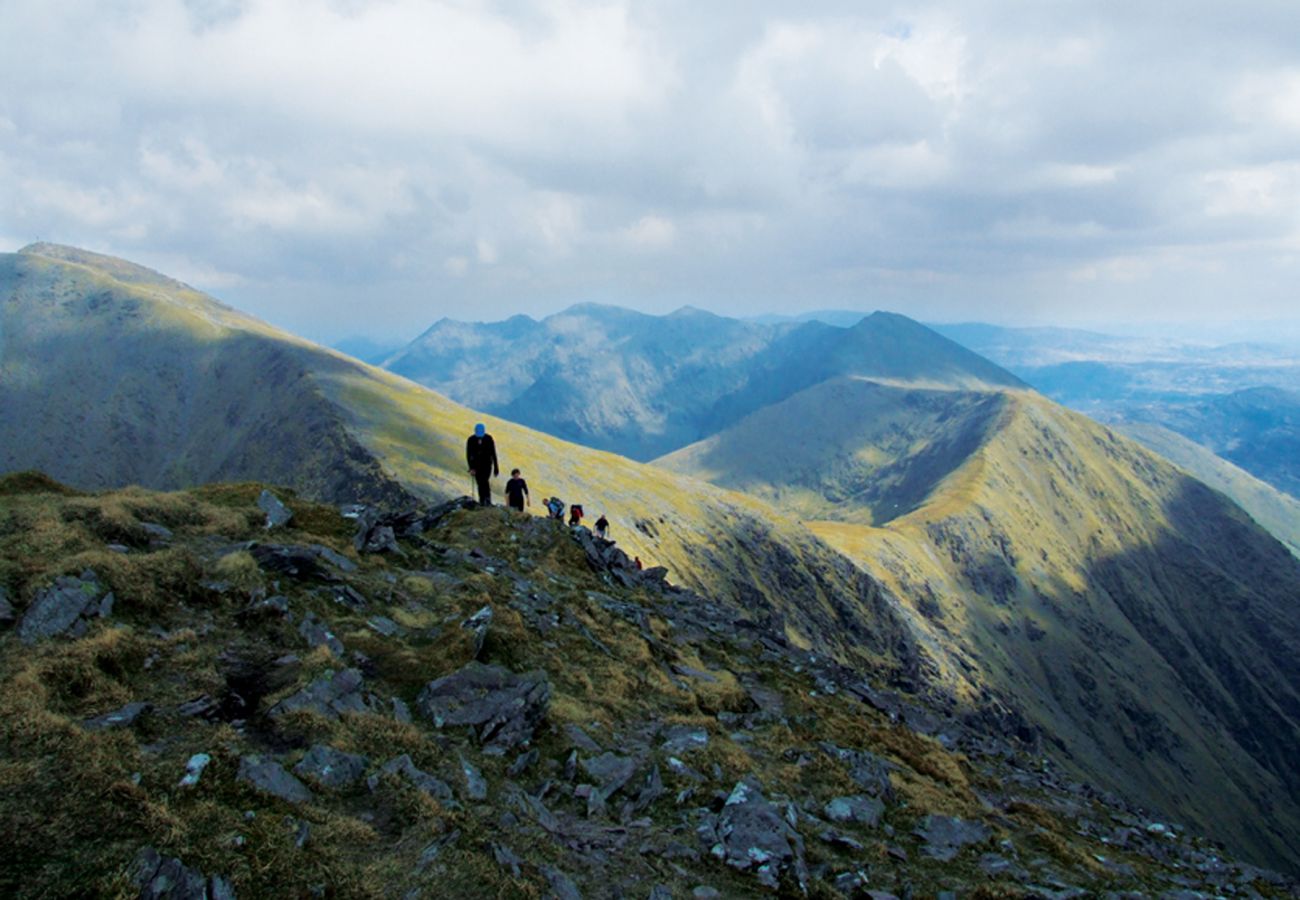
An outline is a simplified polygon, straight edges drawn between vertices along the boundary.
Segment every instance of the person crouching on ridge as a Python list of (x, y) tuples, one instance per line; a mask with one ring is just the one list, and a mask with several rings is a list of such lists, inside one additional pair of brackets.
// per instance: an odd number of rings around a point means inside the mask
[(494, 440), (487, 432), (484, 423), (477, 423), (474, 428), (474, 434), (467, 439), (466, 454), (468, 468), (476, 483), (480, 504), (487, 506), (491, 506), (491, 492), (490, 477), (499, 476), (499, 468)]

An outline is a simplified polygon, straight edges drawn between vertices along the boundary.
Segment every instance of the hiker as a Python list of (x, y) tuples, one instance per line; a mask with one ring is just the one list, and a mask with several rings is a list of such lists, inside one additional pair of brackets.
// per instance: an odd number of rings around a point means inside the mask
[(595, 523), (595, 531), (597, 535), (603, 539), (607, 539), (609, 523), (603, 512)]
[(543, 505), (548, 511), (550, 518), (562, 521), (565, 509), (565, 504), (557, 497), (549, 497), (543, 501)]
[(508, 507), (522, 512), (526, 505), (530, 505), (530, 497), (526, 480), (521, 477), (520, 469), (516, 468), (511, 471), (511, 477), (505, 488)]
[(570, 527), (576, 527), (581, 525), (581, 520), (584, 514), (583, 507), (579, 504), (573, 504), (570, 508), (570, 517), (568, 523)]
[(474, 434), (467, 439), (466, 454), (468, 468), (476, 483), (480, 503), (485, 506), (491, 506), (491, 492), (490, 477), (499, 476), (499, 468), (494, 440), (487, 432), (484, 423), (477, 423), (474, 428)]
[(642, 571), (644, 567), (642, 562), (638, 556), (634, 556), (634, 566), (637, 571)]

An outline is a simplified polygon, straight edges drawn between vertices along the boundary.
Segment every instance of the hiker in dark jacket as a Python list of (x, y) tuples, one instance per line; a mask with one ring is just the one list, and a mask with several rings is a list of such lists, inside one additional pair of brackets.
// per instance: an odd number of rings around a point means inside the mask
[(522, 478), (520, 470), (516, 468), (511, 471), (512, 478), (507, 482), (505, 489), (508, 507), (522, 512), (526, 505), (531, 505), (529, 492), (526, 480)]
[(597, 535), (602, 538), (608, 538), (609, 523), (603, 512), (595, 523), (595, 531)]
[(480, 503), (486, 506), (491, 506), (491, 492), (490, 477), (499, 476), (499, 468), (494, 440), (487, 432), (484, 423), (475, 424), (474, 433), (467, 439), (466, 454), (468, 468), (476, 483)]

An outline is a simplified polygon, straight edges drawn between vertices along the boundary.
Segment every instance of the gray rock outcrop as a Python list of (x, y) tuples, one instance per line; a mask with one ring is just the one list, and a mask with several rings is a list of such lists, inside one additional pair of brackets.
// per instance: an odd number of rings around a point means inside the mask
[(778, 889), (782, 873), (791, 875), (803, 891), (807, 889), (808, 876), (802, 836), (791, 826), (777, 809), (765, 799), (758, 784), (751, 780), (739, 782), (728, 797), (716, 823), (717, 842), (711, 847), (710, 853), (735, 868), (753, 872), (761, 884), (772, 889)]
[(114, 595), (107, 590), (93, 571), (85, 570), (80, 577), (65, 576), (57, 579), (52, 586), (40, 592), (27, 610), (18, 627), (19, 638), (24, 643), (30, 645), (42, 640), (66, 633), (76, 637), (84, 634), (89, 622), (110, 615), (113, 607)]
[(459, 671), (429, 683), (417, 697), (417, 708), (438, 728), (469, 725), (487, 753), (499, 755), (516, 746), (529, 742), (546, 711), (551, 691), (545, 672), (535, 671), (517, 675), (503, 668), (472, 662)]
[(293, 512), (269, 490), (264, 489), (259, 496), (257, 503), (258, 507), (267, 515), (265, 526), (268, 530), (286, 525), (293, 519)]
[(310, 780), (321, 786), (333, 789), (344, 789), (359, 781), (364, 774), (369, 760), (363, 755), (348, 753), (324, 744), (317, 744), (312, 746), (302, 760), (295, 766), (293, 772), (297, 775)]
[(345, 713), (381, 712), (382, 706), (374, 697), (363, 690), (364, 678), (358, 669), (347, 669), (337, 673), (328, 671), (305, 688), (277, 703), (269, 712), (273, 718), (301, 710), (314, 712), (327, 718), (336, 720)]
[(206, 877), (197, 871), (184, 865), (177, 857), (163, 857), (153, 847), (145, 847), (139, 853), (128, 871), (131, 882), (140, 888), (139, 900), (235, 900), (235, 893), (228, 880), (220, 876)]
[(273, 760), (268, 760), (256, 755), (241, 757), (237, 778), (250, 785), (257, 791), (291, 803), (309, 803), (313, 798), (311, 791), (300, 781), (279, 763)]

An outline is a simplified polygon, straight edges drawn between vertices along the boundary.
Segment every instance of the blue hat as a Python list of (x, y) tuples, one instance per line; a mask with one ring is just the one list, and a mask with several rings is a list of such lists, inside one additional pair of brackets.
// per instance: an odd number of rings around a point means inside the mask
[(479, 423), (475, 425), (474, 430), (475, 435), (480, 437), (484, 436), (486, 432), (486, 428), (483, 423)]

